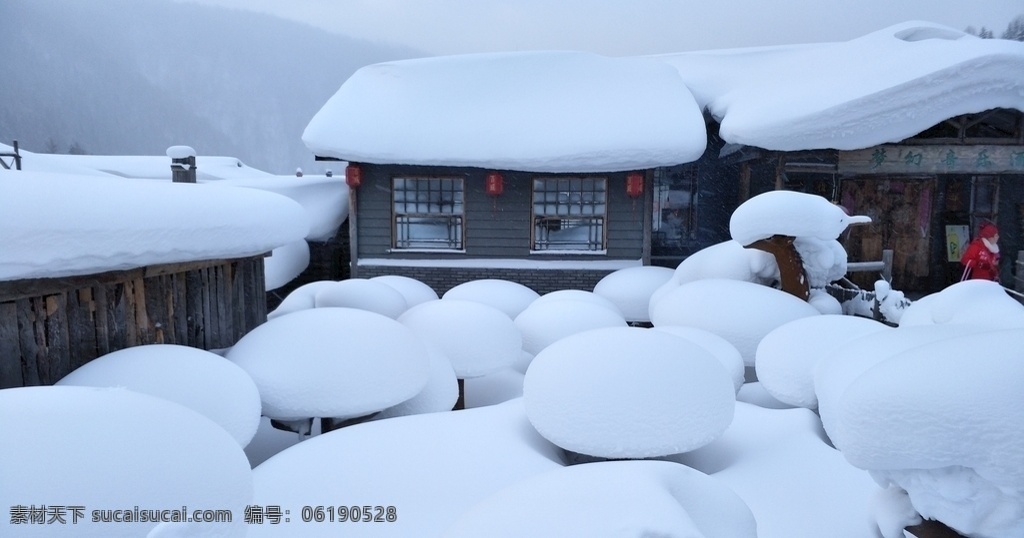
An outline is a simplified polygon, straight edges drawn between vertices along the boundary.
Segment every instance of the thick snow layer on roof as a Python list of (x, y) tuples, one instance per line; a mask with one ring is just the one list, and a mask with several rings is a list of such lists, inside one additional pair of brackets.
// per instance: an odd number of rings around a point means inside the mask
[(721, 435), (732, 421), (735, 396), (733, 384), (724, 367), (704, 347), (670, 334), (633, 327), (592, 329), (565, 337), (542, 350), (532, 362), (524, 379), (523, 398), (529, 420), (541, 435), (558, 446), (578, 453), (605, 458), (642, 458), (686, 452), (709, 443)]
[(22, 171), (0, 171), (0, 199), (5, 203), (0, 215), (0, 235), (4, 241), (0, 254), (0, 280), (67, 276), (133, 268), (156, 264), (258, 255), (303, 238), (308, 233), (308, 217), (300, 205), (284, 196), (251, 189), (194, 184), (142, 182), (119, 178), (93, 178)]
[(850, 150), (903, 140), (951, 117), (1000, 107), (1024, 110), (1024, 43), (1010, 40), (981, 39), (947, 27), (926, 22), (912, 21), (895, 25), (846, 42), (810, 45), (670, 54), (653, 57), (675, 66), (697, 99), (721, 124), (720, 134), (726, 142), (784, 151), (828, 148)]
[[(198, 523), (182, 535), (246, 536), (243, 513), (253, 494), (253, 476), (242, 448), (228, 432), (208, 418), (180, 404), (127, 389), (68, 386), (45, 386), (0, 389), (0, 431), (5, 432), (0, 452), (0, 504), (13, 511), (15, 506), (65, 505), (65, 523), (9, 525), (15, 522), (4, 516), (4, 535), (49, 537), (60, 534), (98, 536), (146, 536), (157, 522), (92, 522), (92, 511), (126, 510), (130, 512), (136, 507), (153, 510), (208, 509), (232, 510), (232, 523)], [(68, 504), (86, 507), (73, 525), (73, 513)]]
[(250, 376), (234, 363), (212, 352), (180, 345), (154, 344), (122, 349), (102, 356), (79, 367), (58, 381), (57, 385), (107, 387), (121, 387), (169, 400), (190, 408), (211, 419), (230, 433), (242, 447), (246, 446), (255, 434), (260, 421), (261, 408), (259, 391)]
[(301, 138), (314, 154), (358, 162), (464, 166), (542, 172), (609, 172), (649, 168), (695, 161), (706, 147), (706, 130), (702, 113), (676, 71), (665, 63), (643, 58), (610, 58), (588, 53), (551, 51), (460, 55), (383, 63), (364, 67), (352, 75), (313, 118)]
[(719, 480), (683, 465), (660, 461), (614, 461), (556, 469), (525, 479), (486, 498), (466, 513), (444, 534), (445, 538), (489, 537), (494, 538), (519, 538), (529, 536), (611, 536), (630, 537), (653, 536), (699, 536), (707, 538), (755, 538), (757, 525), (749, 508), (736, 494)]

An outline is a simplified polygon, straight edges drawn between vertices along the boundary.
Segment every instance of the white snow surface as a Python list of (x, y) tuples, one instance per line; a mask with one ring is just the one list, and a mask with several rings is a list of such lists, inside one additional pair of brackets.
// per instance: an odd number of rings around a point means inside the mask
[(233, 523), (201, 523), (187, 528), (190, 536), (244, 536), (243, 511), (253, 496), (253, 477), (240, 444), (219, 425), (204, 416), (177, 403), (126, 389), (71, 386), (45, 386), (0, 389), (0, 431), (6, 432), (0, 450), (0, 500), (6, 510), (16, 506), (45, 505), (84, 506), (82, 515), (73, 526), (71, 509), (65, 511), (65, 523), (12, 525), (10, 516), (0, 520), (0, 532), (6, 536), (94, 535), (99, 536), (143, 536), (157, 525), (153, 522), (118, 523), (92, 522), (92, 510), (131, 510), (137, 506), (143, 509), (172, 510), (187, 506), (191, 509), (231, 509)]
[[(727, 340), (739, 350), (746, 366), (755, 366), (757, 347), (763, 337), (776, 328), (788, 322), (801, 318), (821, 315), (814, 307), (788, 293), (769, 287), (744, 281), (720, 279), (705, 279), (688, 283), (678, 287), (665, 295), (652, 306), (651, 319), (654, 326), (675, 325), (695, 327), (709, 331)], [(751, 304), (760, 305), (756, 308), (751, 308)]]
[(377, 313), (396, 320), (408, 307), (405, 297), (393, 287), (381, 282), (357, 278), (341, 280), (319, 288), (314, 295), (314, 308), (335, 307), (345, 307), (359, 309)]
[[(729, 226), (732, 239), (745, 246), (761, 239), (765, 239), (775, 235), (818, 239), (824, 241), (835, 240), (850, 224), (870, 222), (870, 218), (865, 216), (849, 216), (840, 206), (833, 204), (821, 196), (793, 191), (777, 190), (762, 193), (745, 201), (732, 213)], [(834, 265), (830, 262), (826, 266)]]
[(590, 302), (596, 305), (605, 307), (621, 315), (621, 312), (615, 304), (606, 298), (598, 295), (591, 291), (571, 289), (563, 289), (550, 292), (540, 296), (529, 306), (534, 306), (551, 301), (567, 299)]
[(429, 376), (424, 388), (413, 397), (398, 404), (383, 410), (374, 416), (374, 420), (393, 417), (447, 411), (451, 411), (458, 400), (459, 394), (458, 380), (450, 361), (444, 353), (434, 345), (424, 342), (428, 351), (429, 369)]
[(371, 281), (380, 282), (390, 286), (403, 295), (409, 308), (425, 302), (439, 299), (437, 293), (428, 285), (417, 279), (409, 277), (397, 275), (383, 275), (370, 278)]
[(23, 171), (0, 171), (0, 198), (9, 202), (0, 214), (0, 236), (4, 237), (4, 247), (0, 253), (0, 280), (70, 276), (168, 263), (253, 256), (304, 238), (309, 228), (307, 215), (300, 205), (286, 197), (257, 190), (194, 184), (142, 182), (118, 178), (84, 178), (72, 176)]
[(706, 130), (701, 111), (676, 71), (666, 63), (644, 58), (611, 58), (583, 52), (544, 51), (536, 52), (473, 54), (397, 61), (365, 66), (352, 75), (311, 120), (301, 138), (315, 155), (359, 162), (459, 166), (558, 173), (614, 172), (649, 168), (695, 161), (706, 148)]
[(441, 298), (445, 300), (464, 300), (478, 302), (500, 310), (513, 320), (535, 300), (540, 297), (538, 293), (525, 285), (512, 281), (500, 279), (479, 279), (461, 283), (453, 287), (444, 293)]
[(122, 349), (106, 354), (79, 367), (58, 381), (56, 385), (106, 387), (121, 387), (181, 404), (205, 416), (225, 429), (244, 448), (256, 433), (261, 414), (260, 395), (256, 385), (246, 372), (230, 361), (212, 352), (186, 346), (166, 344), (151, 344)]
[(816, 409), (818, 404), (814, 383), (814, 372), (818, 361), (830, 356), (843, 348), (850, 341), (892, 329), (884, 324), (870, 319), (845, 315), (822, 315), (796, 319), (774, 329), (762, 338), (755, 352), (755, 365), (758, 381), (772, 396), (780, 401), (796, 406)]
[(522, 337), (518, 328), (505, 312), (479, 302), (456, 299), (441, 299), (423, 303), (409, 309), (399, 317), (399, 321), (424, 341), (435, 345), (449, 358), (458, 378), (462, 379), (482, 376), (509, 366), (518, 359), (522, 349)]
[(272, 319), (296, 311), (315, 308), (315, 299), (317, 292), (333, 285), (337, 281), (327, 280), (321, 280), (307, 283), (300, 286), (289, 293), (274, 310), (268, 313), (268, 319)]
[(924, 516), (942, 520), (963, 534), (986, 538), (1024, 535), (1024, 410), (1020, 405), (1019, 379), (1024, 378), (1024, 353), (1020, 347), (1024, 328), (968, 334), (904, 351), (868, 369), (845, 388), (834, 417), (843, 434), (836, 445), (853, 465), (870, 471), (882, 486), (892, 483), (906, 490), (914, 507)]
[(650, 322), (649, 307), (652, 294), (672, 278), (675, 270), (666, 267), (650, 266), (632, 267), (611, 272), (596, 283), (593, 291), (596, 295), (604, 297), (616, 305), (627, 321), (636, 322)]
[(733, 381), (734, 388), (737, 394), (744, 383), (745, 371), (745, 366), (742, 356), (736, 347), (723, 338), (709, 331), (693, 327), (667, 325), (663, 326), (653, 327), (653, 330), (663, 332), (684, 338), (708, 351), (721, 363)]
[(310, 259), (309, 245), (304, 239), (300, 239), (274, 249), (269, 257), (264, 258), (265, 290), (269, 291), (280, 288), (296, 278), (308, 267)]
[[(706, 108), (721, 124), (720, 135), (726, 142), (782, 151), (831, 148), (843, 150), (859, 149), (906, 139), (948, 118), (998, 107), (1024, 109), (1020, 72), (1024, 72), (1024, 42), (977, 38), (955, 29), (924, 21), (907, 21), (845, 42), (678, 53), (652, 57), (675, 66), (701, 108)], [(813, 75), (808, 77), (807, 66), (816, 66)]]
[(521, 333), (523, 351), (535, 356), (546, 347), (567, 336), (588, 330), (606, 327), (627, 327), (627, 322), (618, 311), (593, 302), (568, 298), (567, 299), (540, 301), (534, 303), (515, 318), (514, 323)]
[(607, 458), (642, 458), (682, 453), (704, 445), (719, 437), (732, 420), (735, 396), (732, 382), (724, 367), (704, 348), (677, 336), (640, 328), (625, 327), (596, 329), (569, 336), (547, 347), (534, 358), (524, 378), (523, 398), (529, 420), (541, 435), (558, 446), (582, 454)]
[(293, 511), (290, 523), (249, 526), (249, 537), (291, 535), (314, 536), (337, 536), (341, 524), (349, 531), (384, 537), (438, 536), (476, 503), (498, 491), (531, 476), (559, 468), (561, 464), (557, 449), (538, 435), (526, 419), (521, 399), (503, 404), (449, 413), (435, 413), (374, 421), (343, 428), (309, 439), (274, 456), (252, 470), (255, 487), (254, 503), (296, 507), (329, 504), (395, 506), (398, 518), (393, 522), (369, 523), (304, 523)]
[(572, 466), (549, 471), (520, 481), (486, 498), (467, 512), (442, 535), (446, 538), (517, 538), (529, 536), (584, 536), (593, 538), (662, 537), (757, 538), (756, 523), (750, 510), (737, 495), (720, 481), (683, 465), (661, 461), (614, 461)]
[(244, 369), (252, 377), (260, 391), (263, 415), (279, 419), (295, 419), (311, 417), (353, 418), (376, 412), (410, 399), (425, 387), (429, 374), (428, 349), (413, 332), (393, 319), (368, 311), (349, 308), (326, 307), (298, 311), (277, 317), (253, 329), (229, 349), (226, 356)]
[(995, 328), (1024, 328), (1024, 305), (1007, 294), (997, 282), (973, 279), (956, 283), (940, 291), (913, 302), (904, 312), (900, 318), (900, 327), (934, 324), (940, 325), (953, 324), (971, 324), (984, 325)]

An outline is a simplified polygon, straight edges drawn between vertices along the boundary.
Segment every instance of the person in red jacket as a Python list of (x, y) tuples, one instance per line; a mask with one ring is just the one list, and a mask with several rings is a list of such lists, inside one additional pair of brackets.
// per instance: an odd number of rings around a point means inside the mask
[(990, 223), (985, 223), (980, 226), (978, 236), (967, 247), (961, 259), (961, 264), (965, 267), (961, 280), (980, 279), (999, 281), (999, 261), (1000, 257), (998, 243), (999, 235), (997, 227)]

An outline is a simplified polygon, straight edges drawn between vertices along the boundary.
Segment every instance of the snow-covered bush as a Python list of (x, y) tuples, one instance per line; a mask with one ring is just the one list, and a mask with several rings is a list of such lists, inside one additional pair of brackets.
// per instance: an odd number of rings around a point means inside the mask
[(628, 322), (650, 322), (649, 306), (652, 294), (672, 278), (674, 274), (673, 270), (668, 268), (655, 266), (640, 266), (616, 270), (602, 278), (595, 286), (593, 290), (596, 295), (603, 297), (614, 303)]
[(408, 307), (407, 303), (403, 295), (393, 287), (381, 282), (364, 279), (354, 278), (331, 283), (318, 289), (314, 296), (314, 308), (335, 307), (343, 307), (359, 309), (377, 313), (394, 319), (401, 315)]
[(534, 301), (539, 297), (538, 293), (527, 286), (511, 281), (499, 279), (480, 279), (466, 282), (455, 286), (443, 294), (442, 299), (447, 300), (453, 299), (478, 302), (495, 308), (505, 313), (510, 319), (514, 319)]
[(153, 344), (127, 348), (109, 353), (85, 364), (58, 381), (57, 385), (71, 385), (101, 387), (121, 387), (169, 400), (188, 407), (214, 421), (231, 434), (242, 447), (247, 445), (255, 433), (260, 421), (261, 408), (259, 391), (252, 379), (245, 371), (232, 362), (212, 352), (180, 345)]
[(569, 299), (544, 301), (530, 306), (515, 318), (514, 322), (522, 334), (522, 349), (534, 356), (554, 342), (569, 335), (588, 330), (605, 327), (627, 327), (626, 320), (617, 311), (592, 302)]
[(645, 458), (689, 451), (713, 441), (727, 428), (732, 419), (735, 397), (733, 383), (722, 364), (704, 348), (674, 335), (642, 328), (619, 327), (598, 329), (575, 334), (555, 342), (539, 353), (527, 371), (524, 383), (523, 398), (530, 421), (541, 435), (558, 446), (577, 453), (604, 458)]
[(398, 275), (383, 275), (370, 278), (371, 281), (379, 282), (390, 286), (403, 295), (409, 308), (428, 301), (435, 300), (439, 298), (437, 294), (431, 287), (419, 280), (414, 278)]

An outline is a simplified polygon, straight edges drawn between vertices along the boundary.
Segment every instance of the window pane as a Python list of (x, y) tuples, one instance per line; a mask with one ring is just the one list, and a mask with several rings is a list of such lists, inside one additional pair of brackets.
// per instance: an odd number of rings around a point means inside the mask
[(604, 230), (606, 183), (605, 178), (582, 177), (536, 178), (533, 183), (534, 187), (534, 250), (569, 250), (596, 251), (604, 249)]
[(394, 195), (393, 213), (394, 231), (393, 243), (395, 248), (418, 249), (463, 249), (463, 179), (456, 178), (402, 177), (393, 179)]

